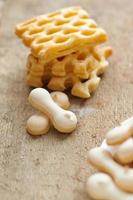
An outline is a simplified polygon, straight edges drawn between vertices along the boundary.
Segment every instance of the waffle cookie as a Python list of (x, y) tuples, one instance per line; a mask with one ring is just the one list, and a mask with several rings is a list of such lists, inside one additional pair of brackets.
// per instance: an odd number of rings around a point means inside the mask
[(54, 90), (63, 91), (69, 88), (71, 89), (71, 94), (78, 97), (85, 98), (90, 97), (90, 93), (95, 91), (99, 84), (100, 80), (99, 74), (104, 73), (109, 64), (107, 59), (111, 54), (113, 50), (109, 47), (100, 47), (100, 44), (105, 42), (108, 38), (106, 32), (96, 24), (96, 22), (92, 19), (90, 17), (86, 11), (79, 7), (69, 7), (71, 8), (66, 8), (47, 14), (36, 17), (26, 21), (16, 26), (16, 33), (22, 40), (25, 45), (30, 48), (31, 51), (28, 57), (27, 62), (27, 72), (26, 83), (30, 86), (36, 87), (40, 87), (47, 86), (49, 89)]
[(101, 28), (97, 26), (96, 22), (90, 18), (86, 11), (79, 7), (72, 7), (68, 8), (65, 8), (58, 11), (36, 17), (17, 25), (16, 30), (16, 34), (22, 39), (24, 44), (31, 48), (32, 55), (39, 58), (42, 63), (47, 62), (55, 58), (65, 56), (79, 50), (79, 48), (84, 48), (93, 45), (97, 45), (106, 41), (107, 39), (107, 35), (105, 31)]
[(109, 64), (107, 60), (108, 57), (112, 54), (112, 50), (111, 47), (93, 47), (95, 48), (90, 48), (83, 50), (77, 52), (57, 59), (54, 59), (53, 61), (46, 64), (40, 64), (38, 60), (32, 55), (30, 55), (28, 59), (28, 68), (27, 81), (28, 85), (30, 85), (36, 87), (41, 87), (46, 84), (49, 84), (47, 85), (49, 89), (54, 90), (63, 91), (69, 88), (73, 88), (71, 90), (72, 95), (83, 98), (87, 98), (90, 97), (90, 93), (95, 91), (99, 84), (100, 80), (99, 74), (100, 75), (105, 72), (105, 71)]

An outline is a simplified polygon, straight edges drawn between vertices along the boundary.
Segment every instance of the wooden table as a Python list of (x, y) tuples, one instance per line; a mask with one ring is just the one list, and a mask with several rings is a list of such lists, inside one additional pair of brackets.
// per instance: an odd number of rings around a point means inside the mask
[[(4, 200), (88, 200), (89, 198), (85, 191), (85, 183), (88, 176), (94, 171), (87, 163), (87, 151), (91, 148), (100, 144), (103, 139), (106, 132), (111, 128), (117, 125), (121, 121), (131, 116), (133, 109), (133, 16), (133, 1), (127, 0), (72, 0), (16, 0), (5, 0), (2, 10), (2, 14), (0, 32), (0, 99), (0, 199)], [(80, 5), (84, 7), (109, 34), (110, 38), (109, 44), (113, 47), (114, 54), (110, 60), (110, 66), (107, 72), (104, 76), (98, 89), (91, 99), (83, 100), (71, 97), (72, 108), (76, 113), (78, 117), (78, 126), (75, 132), (70, 135), (63, 135), (51, 129), (50, 133), (45, 136), (39, 137), (32, 137), (26, 133), (25, 128), (26, 121), (31, 114), (35, 112), (28, 103), (27, 99), (29, 90), (24, 83), (26, 58), (28, 51), (15, 36), (14, 32), (14, 28), (16, 24), (28, 18), (60, 8), (74, 5)]]

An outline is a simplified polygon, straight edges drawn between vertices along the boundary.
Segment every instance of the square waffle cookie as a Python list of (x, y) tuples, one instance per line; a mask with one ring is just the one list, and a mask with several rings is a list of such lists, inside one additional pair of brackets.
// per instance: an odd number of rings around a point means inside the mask
[(101, 78), (98, 76), (104, 73), (109, 64), (107, 60), (107, 59), (112, 53), (112, 48), (110, 47), (91, 47), (87, 48), (63, 57), (57, 58), (50, 62), (46, 64), (43, 64), (38, 61), (40, 60), (31, 55), (28, 58), (28, 65), (27, 84), (36, 87), (41, 87), (46, 84), (47, 84), (48, 88), (52, 90), (56, 90), (63, 91), (69, 88), (73, 88), (71, 90), (72, 95), (83, 98), (88, 98), (90, 97), (90, 93), (95, 91), (99, 84)]
[(38, 58), (42, 63), (51, 61), (53, 59), (67, 55), (77, 51), (81, 48), (84, 48), (88, 46), (97, 45), (106, 41), (107, 39), (107, 35), (105, 31), (101, 28), (97, 26), (96, 22), (90, 18), (86, 11), (79, 7), (71, 7), (69, 8), (65, 8), (58, 11), (36, 17), (17, 25), (16, 30), (16, 34), (22, 39), (24, 44), (30, 48), (33, 56)]

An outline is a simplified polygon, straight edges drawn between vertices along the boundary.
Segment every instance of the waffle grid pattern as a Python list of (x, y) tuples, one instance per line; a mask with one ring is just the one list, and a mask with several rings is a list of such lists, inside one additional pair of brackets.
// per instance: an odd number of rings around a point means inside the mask
[(42, 61), (48, 61), (54, 58), (63, 56), (69, 54), (78, 50), (79, 49), (79, 45), (84, 47), (90, 45), (98, 44), (107, 41), (107, 35), (105, 31), (101, 28), (97, 26), (96, 22), (90, 18), (86, 11), (78, 7), (74, 8), (70, 8), (64, 9), (48, 14), (37, 17), (20, 24), (16, 28), (16, 33), (23, 41), (25, 45), (31, 48), (31, 52), (35, 57), (39, 57)]

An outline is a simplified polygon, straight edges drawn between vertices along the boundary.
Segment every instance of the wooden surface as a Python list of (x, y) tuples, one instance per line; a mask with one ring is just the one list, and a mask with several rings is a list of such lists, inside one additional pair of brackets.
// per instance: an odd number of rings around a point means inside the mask
[[(2, 21), (0, 29), (0, 124), (0, 199), (3, 200), (84, 200), (90, 200), (85, 191), (85, 183), (87, 178), (93, 171), (86, 161), (88, 149), (100, 144), (107, 130), (116, 125), (121, 121), (131, 116), (133, 109), (133, 29), (133, 1), (127, 0), (66, 0), (16, 0), (5, 0), (2, 10)], [(113, 47), (114, 54), (110, 60), (110, 67), (103, 78), (99, 88), (92, 98), (87, 101), (71, 98), (72, 108), (78, 116), (78, 126), (76, 131), (70, 135), (64, 135), (52, 130), (45, 136), (34, 138), (27, 134), (25, 130), (26, 121), (31, 114), (35, 112), (28, 103), (27, 98), (30, 90), (24, 85), (26, 58), (28, 51), (16, 37), (14, 34), (14, 26), (25, 19), (63, 7), (81, 4), (109, 34), (110, 38), (109, 44)]]

